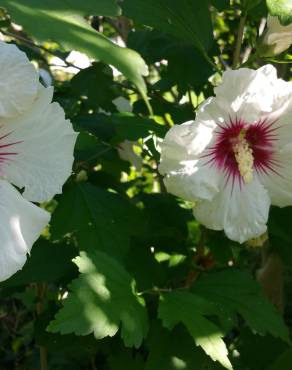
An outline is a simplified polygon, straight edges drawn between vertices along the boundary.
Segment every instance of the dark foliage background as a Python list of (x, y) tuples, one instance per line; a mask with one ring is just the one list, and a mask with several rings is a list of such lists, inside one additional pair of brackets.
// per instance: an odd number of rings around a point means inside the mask
[[(43, 83), (51, 82), (55, 88), (54, 100), (60, 103), (79, 134), (75, 150), (75, 162), (72, 175), (64, 187), (63, 194), (43, 206), (52, 213), (51, 223), (34, 247), (24, 269), (0, 285), (0, 369), (109, 370), (213, 370), (226, 368), (240, 370), (290, 370), (292, 358), (289, 335), (291, 324), (291, 273), (292, 259), (291, 208), (272, 209), (269, 224), (269, 241), (258, 247), (256, 241), (240, 245), (227, 239), (223, 233), (206, 230), (193, 219), (190, 204), (167, 194), (157, 167), (159, 162), (159, 144), (170, 126), (194, 119), (197, 106), (213, 93), (213, 88), (226, 68), (231, 67), (240, 17), (247, 16), (241, 56), (246, 66), (256, 68), (269, 62), (277, 66), (279, 74), (286, 80), (290, 79), (289, 51), (277, 57), (260, 57), (258, 30), (269, 11), (287, 23), (291, 22), (290, 1), (218, 0), (85, 0), (0, 0), (0, 28), (5, 41), (17, 44), (41, 70), (40, 77)], [(80, 58), (67, 59), (72, 49), (86, 54), (93, 64), (84, 69), (79, 66)], [(125, 43), (128, 48), (121, 48), (115, 43)], [(134, 111), (129, 111), (129, 101)]]

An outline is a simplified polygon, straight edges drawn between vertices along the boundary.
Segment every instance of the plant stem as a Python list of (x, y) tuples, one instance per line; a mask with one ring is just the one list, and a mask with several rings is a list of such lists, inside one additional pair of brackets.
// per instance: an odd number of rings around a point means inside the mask
[[(43, 300), (46, 289), (46, 284), (44, 283), (37, 283), (36, 288), (37, 297), (36, 310), (37, 316), (38, 316), (42, 313), (43, 309)], [(47, 349), (43, 346), (39, 346), (40, 356), (40, 370), (48, 370), (47, 351)]]
[(244, 14), (242, 14), (240, 18), (237, 36), (234, 53), (233, 56), (233, 60), (232, 69), (236, 69), (240, 62), (240, 56), (241, 48), (243, 37), (245, 24), (247, 16), (245, 12)]
[(18, 40), (26, 44), (26, 46), (32, 50), (38, 49), (43, 51), (53, 56), (55, 56), (59, 58), (69, 67), (73, 67), (79, 70), (81, 70), (81, 68), (72, 63), (67, 61), (58, 54), (60, 53), (56, 53), (49, 49), (48, 49), (41, 45), (39, 45), (28, 39), (19, 34), (6, 31), (0, 29), (0, 32), (7, 36)]

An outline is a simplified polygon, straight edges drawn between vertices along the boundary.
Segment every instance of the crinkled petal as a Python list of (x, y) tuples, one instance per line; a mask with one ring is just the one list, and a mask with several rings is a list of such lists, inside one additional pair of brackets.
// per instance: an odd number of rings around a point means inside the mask
[(1, 219), (0, 224), (0, 281), (5, 280), (22, 268), (25, 263), (27, 254), (30, 251), (33, 244), (38, 238), (42, 230), (49, 221), (50, 217), (49, 213), (31, 203), (23, 198), (20, 194), (14, 187), (4, 180), (0, 180), (0, 215)]
[(211, 201), (205, 200), (201, 201), (194, 208), (194, 215), (198, 221), (207, 227), (214, 230), (224, 230), (227, 236), (232, 240), (242, 243), (248, 240), (262, 235), (267, 229), (266, 225), (268, 218), (270, 203), (270, 198), (268, 193), (255, 177), (252, 183), (239, 185), (239, 183), (235, 183), (233, 188), (229, 185), (218, 193)]
[(28, 109), (33, 102), (37, 94), (38, 88), (38, 74), (32, 63), (28, 60), (27, 56), (14, 45), (0, 42), (0, 118), (14, 117), (15, 116), (22, 113)]
[(38, 97), (29, 111), (15, 119), (3, 121), (0, 130), (0, 174), (18, 187), (25, 188), (23, 195), (26, 199), (37, 202), (46, 201), (50, 199), (56, 194), (62, 192), (62, 186), (71, 173), (73, 160), (73, 151), (77, 134), (73, 131), (71, 123), (65, 118), (63, 109), (56, 103), (51, 103), (52, 93), (52, 89), (40, 87)]
[(227, 112), (232, 116), (236, 116), (240, 118), (244, 118), (246, 122), (253, 122), (260, 119), (265, 112), (267, 113), (273, 111), (274, 95), (274, 86), (277, 81), (277, 73), (275, 68), (271, 65), (266, 65), (256, 70), (244, 68), (237, 70), (229, 70), (223, 73), (222, 82), (215, 90), (217, 103)]
[(168, 191), (176, 195), (192, 201), (198, 199), (211, 199), (218, 191), (219, 174), (216, 169), (203, 164), (207, 162), (207, 160), (200, 159), (201, 154), (212, 138), (212, 131), (215, 125), (211, 122), (202, 123), (198, 122), (190, 121), (180, 125), (175, 125), (169, 130), (161, 146), (161, 160), (159, 168), (160, 173), (165, 175), (164, 182)]
[(159, 170), (162, 175), (181, 167), (186, 160), (196, 160), (211, 140), (212, 138), (212, 132), (214, 128), (199, 122), (193, 121), (189, 121), (180, 125), (174, 125), (167, 133), (161, 146), (161, 160)]

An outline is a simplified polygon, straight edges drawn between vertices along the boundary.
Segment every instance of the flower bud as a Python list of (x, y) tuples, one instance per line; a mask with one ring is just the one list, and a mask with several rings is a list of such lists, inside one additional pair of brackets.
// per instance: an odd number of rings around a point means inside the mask
[(267, 28), (264, 34), (260, 45), (258, 49), (260, 55), (265, 56), (271, 56), (279, 54), (288, 49), (292, 43), (292, 23), (287, 26), (282, 26), (278, 18), (278, 17), (269, 15), (267, 19)]

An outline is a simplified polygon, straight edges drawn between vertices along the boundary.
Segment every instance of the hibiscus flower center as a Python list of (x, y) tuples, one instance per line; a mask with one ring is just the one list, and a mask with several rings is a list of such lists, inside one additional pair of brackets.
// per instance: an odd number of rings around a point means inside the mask
[(223, 171), (228, 181), (231, 179), (233, 183), (237, 179), (241, 182), (247, 183), (252, 182), (254, 171), (267, 173), (272, 172), (277, 173), (277, 168), (278, 164), (275, 153), (275, 142), (277, 139), (277, 127), (273, 127), (275, 122), (270, 123), (267, 119), (259, 121), (253, 124), (248, 124), (242, 119), (231, 120), (227, 125), (218, 124), (218, 127), (215, 131), (215, 144), (207, 149), (207, 153), (203, 156), (209, 158), (208, 163), (216, 166), (219, 170)]
[[(18, 144), (22, 142), (22, 141), (9, 142), (8, 136), (9, 137), (12, 133), (13, 132), (9, 132), (1, 136), (0, 137), (0, 164), (6, 162), (8, 162), (12, 155), (12, 157), (18, 154), (15, 150), (12, 150), (13, 147)], [(0, 129), (2, 128), (0, 125)]]
[(237, 142), (233, 145), (233, 149), (236, 161), (237, 161), (238, 167), (239, 172), (243, 179), (245, 183), (248, 183), (252, 181), (253, 177), (253, 168), (254, 162), (253, 151), (245, 137), (246, 135), (246, 130), (243, 130), (239, 135), (238, 139), (237, 137)]

